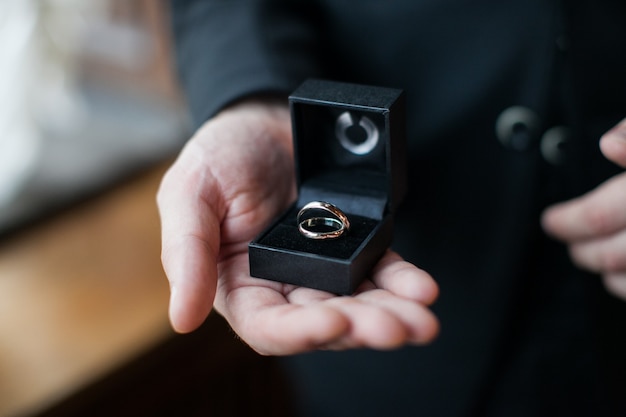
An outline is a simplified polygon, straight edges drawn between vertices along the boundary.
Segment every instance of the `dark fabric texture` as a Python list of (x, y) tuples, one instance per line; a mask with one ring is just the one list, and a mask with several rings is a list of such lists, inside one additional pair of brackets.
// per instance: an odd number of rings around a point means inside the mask
[[(613, 416), (626, 415), (626, 305), (606, 294), (598, 278), (574, 268), (563, 245), (548, 238), (539, 225), (540, 212), (550, 204), (579, 195), (621, 171), (602, 157), (597, 144), (601, 135), (626, 115), (626, 3), (622, 0), (583, 0), (573, 1), (515, 0), (504, 2), (453, 0), (359, 1), (240, 1), (173, 1), (173, 16), (181, 78), (197, 124), (235, 100), (264, 92), (287, 94), (308, 76), (405, 89), (408, 100), (409, 193), (399, 212), (394, 247), (409, 260), (430, 272), (440, 284), (441, 296), (433, 308), (443, 325), (441, 335), (432, 346), (386, 352), (360, 351), (340, 353), (321, 352), (285, 358), (285, 367), (292, 373), (302, 416)], [(520, 146), (497, 139), (495, 125), (499, 115), (512, 106), (523, 106), (537, 114), (538, 128), (526, 132)], [(548, 161), (541, 146), (547, 130), (565, 125), (570, 133), (566, 146), (559, 148), (560, 162)]]
[(268, 93), (288, 94), (304, 79), (317, 72), (316, 43), (316, 31), (312, 28), (315, 11), (304, 2), (261, 0), (238, 0), (204, 1), (183, 0), (173, 2), (173, 30), (176, 41), (176, 57), (181, 76), (181, 81), (186, 90), (193, 119), (197, 126), (220, 109), (238, 99), (253, 95)]

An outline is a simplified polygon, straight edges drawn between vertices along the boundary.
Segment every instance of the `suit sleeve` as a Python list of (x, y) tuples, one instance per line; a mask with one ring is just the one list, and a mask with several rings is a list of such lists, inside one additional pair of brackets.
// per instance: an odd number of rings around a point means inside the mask
[(171, 0), (171, 9), (176, 61), (180, 82), (188, 101), (194, 124), (198, 126), (228, 104), (247, 96), (265, 93), (287, 94), (306, 78), (319, 75), (316, 55), (318, 17), (308, 1), (284, 0)]

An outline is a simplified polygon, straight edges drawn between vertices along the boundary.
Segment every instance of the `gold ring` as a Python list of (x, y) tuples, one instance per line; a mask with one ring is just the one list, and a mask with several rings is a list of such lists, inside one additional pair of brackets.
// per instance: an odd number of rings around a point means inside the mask
[[(307, 238), (320, 240), (325, 239), (334, 239), (341, 236), (348, 231), (350, 227), (350, 223), (347, 216), (337, 207), (330, 203), (322, 201), (314, 201), (305, 205), (298, 213), (297, 218), (298, 228), (301, 234)], [(318, 216), (306, 217), (306, 213), (314, 210), (329, 212), (333, 217)]]

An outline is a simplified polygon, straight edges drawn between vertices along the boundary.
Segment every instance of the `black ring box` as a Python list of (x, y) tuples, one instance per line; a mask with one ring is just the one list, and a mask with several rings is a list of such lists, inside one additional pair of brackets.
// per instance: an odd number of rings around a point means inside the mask
[[(291, 113), (298, 194), (297, 202), (248, 245), (251, 276), (327, 291), (338, 294), (351, 294), (370, 273), (392, 242), (394, 214), (406, 191), (406, 171), (405, 102), (403, 90), (312, 79), (306, 81), (289, 96), (289, 104)], [(336, 239), (316, 240), (304, 237), (299, 231), (296, 219), (298, 211), (306, 204), (315, 200), (329, 202), (340, 208), (349, 218), (352, 227), (347, 233)]]

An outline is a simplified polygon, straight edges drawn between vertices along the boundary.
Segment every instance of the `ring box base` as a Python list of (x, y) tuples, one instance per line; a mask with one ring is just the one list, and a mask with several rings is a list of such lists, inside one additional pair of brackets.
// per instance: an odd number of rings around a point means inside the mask
[(250, 268), (252, 276), (344, 295), (352, 294), (391, 244), (393, 224), (392, 216), (388, 216), (380, 221), (348, 215), (352, 224), (349, 235), (330, 240), (314, 240), (306, 238), (298, 232), (295, 220), (297, 209), (295, 206), (249, 245)]

